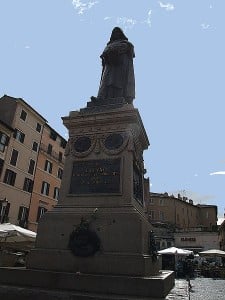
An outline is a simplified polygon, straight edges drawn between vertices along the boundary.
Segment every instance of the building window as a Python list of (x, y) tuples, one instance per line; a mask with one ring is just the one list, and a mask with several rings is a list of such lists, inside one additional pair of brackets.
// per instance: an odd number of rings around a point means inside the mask
[(59, 157), (58, 158), (61, 163), (62, 161), (63, 153), (61, 152), (59, 152)]
[(33, 187), (33, 180), (32, 180), (29, 178), (25, 178), (24, 183), (23, 190), (27, 192), (32, 193)]
[(164, 205), (164, 199), (159, 199), (159, 205), (162, 206)]
[(35, 162), (33, 159), (30, 159), (30, 161), (28, 169), (28, 173), (32, 175), (34, 174)]
[(206, 219), (210, 218), (209, 217), (209, 213), (210, 212), (206, 211)]
[(57, 200), (58, 200), (59, 196), (59, 188), (57, 187), (54, 188), (54, 193), (53, 198)]
[(47, 153), (50, 154), (52, 154), (52, 148), (53, 148), (51, 144), (49, 144), (47, 149)]
[(26, 228), (27, 227), (28, 219), (28, 211), (29, 211), (27, 207), (21, 206), (19, 208), (18, 218), (18, 222), (19, 226), (24, 227), (22, 228)]
[(149, 204), (152, 205), (154, 205), (154, 201), (151, 197), (149, 200)]
[(163, 221), (165, 219), (164, 214), (164, 212), (160, 211), (159, 212), (159, 220)]
[(49, 194), (49, 192), (50, 184), (44, 181), (42, 183), (42, 187), (41, 192), (42, 194), (48, 196)]
[(8, 144), (8, 141), (9, 139), (7, 135), (1, 132), (0, 133), (0, 151), (3, 152), (4, 152), (5, 148)]
[(63, 174), (63, 170), (60, 168), (59, 167), (57, 177), (60, 179), (62, 179)]
[(41, 131), (41, 127), (42, 128), (41, 124), (37, 123), (36, 128), (36, 132), (37, 130), (40, 134)]
[(6, 170), (3, 182), (12, 186), (14, 186), (16, 177), (16, 173), (9, 169), (6, 169)]
[(67, 142), (63, 139), (61, 139), (60, 146), (64, 149), (65, 149)]
[(4, 160), (0, 158), (0, 176), (1, 176), (3, 169), (4, 164)]
[(14, 149), (13, 149), (11, 157), (10, 162), (11, 165), (16, 166), (17, 161), (18, 157), (18, 151)]
[(172, 243), (169, 241), (167, 241), (167, 247), (169, 247), (167, 248), (172, 247)]
[(155, 211), (151, 210), (149, 212), (149, 216), (150, 220), (154, 220), (155, 218)]
[(15, 129), (13, 137), (17, 140), (21, 142), (22, 143), (23, 143), (25, 138), (25, 134), (20, 131), (17, 129)]
[(33, 151), (37, 152), (38, 150), (38, 143), (37, 142), (33, 142), (32, 149)]
[(36, 222), (37, 221), (38, 222), (43, 215), (44, 215), (47, 210), (45, 207), (40, 207), (39, 205), (38, 209)]
[(161, 243), (161, 248), (164, 249), (167, 247), (166, 243), (167, 242), (163, 241)]
[(27, 114), (23, 109), (21, 112), (20, 118), (24, 121), (26, 120)]
[(57, 133), (55, 131), (51, 130), (50, 134), (50, 138), (55, 141), (56, 141), (57, 135)]
[[(3, 201), (0, 201), (0, 223), (5, 223), (9, 222), (8, 217), (9, 212), (10, 208), (10, 204), (5, 198)], [(6, 201), (6, 206), (4, 205), (3, 204), (4, 200), (6, 200), (7, 202)]]
[(52, 163), (50, 161), (46, 160), (45, 162), (45, 166), (44, 170), (48, 172), (48, 173), (52, 173)]
[(160, 250), (160, 241), (156, 241), (156, 249), (159, 250)]

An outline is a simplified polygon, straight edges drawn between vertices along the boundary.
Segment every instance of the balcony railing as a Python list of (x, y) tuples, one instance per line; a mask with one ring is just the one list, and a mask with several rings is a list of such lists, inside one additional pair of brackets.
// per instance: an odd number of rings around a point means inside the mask
[(60, 154), (54, 151), (49, 151), (48, 146), (44, 145), (46, 144), (41, 143), (40, 147), (40, 151), (42, 151), (48, 155), (55, 160), (63, 164), (64, 164), (65, 160), (64, 158), (60, 159), (62, 158), (58, 155)]

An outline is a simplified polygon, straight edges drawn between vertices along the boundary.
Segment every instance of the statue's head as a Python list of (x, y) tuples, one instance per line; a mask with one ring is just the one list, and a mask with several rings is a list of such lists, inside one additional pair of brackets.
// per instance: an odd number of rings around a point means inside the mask
[(128, 39), (125, 35), (120, 27), (115, 27), (112, 32), (110, 39), (110, 42), (117, 40), (128, 40)]

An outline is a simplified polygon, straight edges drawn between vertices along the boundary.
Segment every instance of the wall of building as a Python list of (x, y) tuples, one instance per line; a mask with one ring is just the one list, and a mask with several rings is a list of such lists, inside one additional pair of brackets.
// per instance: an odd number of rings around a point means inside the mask
[(220, 249), (224, 251), (225, 251), (225, 219), (219, 227), (219, 241)]
[(185, 229), (186, 228), (196, 227), (200, 226), (205, 227), (210, 230), (216, 225), (217, 219), (217, 207), (212, 205), (203, 205), (205, 206), (198, 205), (194, 205), (192, 200), (187, 200), (187, 198), (177, 198), (173, 196), (169, 196), (167, 193), (163, 194), (150, 193), (149, 197), (150, 199), (148, 209), (148, 213), (150, 222), (155, 223), (159, 222), (171, 224), (177, 228)]
[[(4, 120), (1, 124), (8, 124), (4, 129), (11, 128), (11, 133), (8, 145), (5, 149), (4, 153), (0, 153), (0, 158), (4, 159), (4, 164), (0, 176), (0, 198), (6, 198), (9, 204), (8, 216), (7, 221), (33, 230), (37, 230), (37, 210), (41, 203), (47, 210), (52, 208), (57, 203), (57, 199), (54, 199), (54, 187), (60, 188), (61, 180), (58, 176), (58, 170), (59, 166), (63, 171), (64, 159), (64, 151), (66, 140), (64, 139), (47, 124), (45, 119), (26, 102), (22, 99), (5, 96), (0, 99), (0, 120)], [(43, 181), (50, 182), (50, 188), (49, 196), (43, 195), (41, 193)], [(52, 174), (50, 174), (44, 170), (46, 158), (53, 163)], [(53, 147), (51, 155), (47, 155), (46, 148), (51, 141)], [(15, 176), (15, 181), (6, 180), (6, 176), (9, 172)], [(53, 130), (56, 136), (56, 140), (51, 139), (50, 134)], [(14, 156), (14, 161), (11, 160)], [(15, 152), (17, 157), (15, 159)], [(32, 162), (33, 170), (31, 167)]]
[[(51, 138), (51, 133), (53, 129), (46, 124), (43, 129), (43, 132), (39, 152), (36, 169), (35, 176), (34, 186), (32, 194), (31, 201), (29, 217), (29, 228), (34, 231), (37, 231), (38, 220), (44, 212), (53, 208), (58, 202), (58, 198), (55, 194), (56, 187), (59, 191), (61, 184), (61, 178), (60, 174), (63, 169), (64, 165), (64, 151), (65, 147), (62, 146), (62, 140), (65, 141), (62, 137), (57, 134), (55, 140)], [(43, 182), (49, 183), (49, 190), (48, 195), (45, 195), (42, 190)], [(48, 147), (49, 143), (52, 147), (52, 152), (48, 154)], [(58, 154), (62, 152), (62, 160), (60, 159), (61, 155)], [(48, 169), (45, 168), (48, 163)]]
[[(31, 195), (31, 190), (27, 191), (25, 187), (25, 180), (30, 180), (32, 184), (35, 175), (28, 173), (30, 159), (36, 161), (38, 153), (32, 150), (33, 142), (35, 141), (40, 145), (41, 133), (36, 130), (37, 123), (39, 122), (43, 125), (45, 121), (22, 100), (9, 98), (6, 102), (8, 107), (10, 101), (17, 105), (14, 113), (14, 117), (11, 121), (11, 115), (7, 123), (11, 122), (14, 129), (14, 133), (10, 138), (5, 158), (5, 161), (1, 179), (0, 188), (10, 204), (10, 208), (8, 216), (11, 223), (15, 224), (19, 224), (23, 226), (27, 226), (27, 215), (25, 215), (25, 210), (29, 210)], [(16, 175), (15, 182), (11, 185), (6, 179), (7, 172), (14, 172)], [(24, 208), (24, 213), (22, 214), (23, 222), (19, 223), (19, 213), (22, 206)], [(12, 162), (12, 155), (15, 150), (18, 154), (16, 162)], [(20, 140), (15, 134), (17, 130), (24, 136)], [(26, 116), (24, 120), (21, 117), (22, 111)], [(1, 106), (4, 106), (4, 99), (0, 100)]]
[(218, 239), (219, 233), (217, 232), (209, 232), (200, 230), (192, 231), (175, 232), (174, 235), (174, 239), (176, 247), (191, 250), (197, 251), (202, 251), (212, 249), (219, 249), (219, 237)]

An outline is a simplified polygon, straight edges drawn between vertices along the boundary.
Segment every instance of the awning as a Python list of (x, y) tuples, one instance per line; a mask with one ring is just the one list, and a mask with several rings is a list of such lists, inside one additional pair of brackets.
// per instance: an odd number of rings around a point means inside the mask
[(163, 256), (163, 254), (174, 255), (182, 255), (187, 256), (193, 254), (193, 251), (188, 250), (174, 247), (172, 247), (158, 251), (158, 254), (162, 254)]
[(199, 253), (200, 256), (204, 256), (215, 257), (225, 257), (225, 251), (224, 251), (217, 249), (211, 249), (209, 250), (208, 250), (200, 252)]
[(0, 242), (12, 242), (14, 243), (28, 241), (34, 242), (36, 238), (36, 232), (31, 231), (23, 228), (19, 226), (11, 224), (12, 223), (2, 223), (4, 224), (0, 224)]

